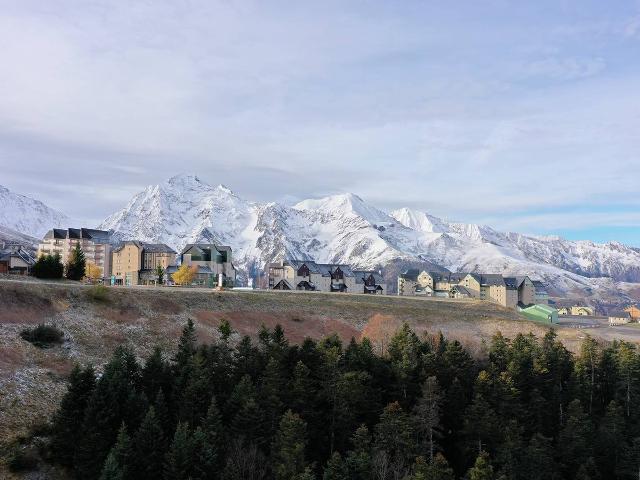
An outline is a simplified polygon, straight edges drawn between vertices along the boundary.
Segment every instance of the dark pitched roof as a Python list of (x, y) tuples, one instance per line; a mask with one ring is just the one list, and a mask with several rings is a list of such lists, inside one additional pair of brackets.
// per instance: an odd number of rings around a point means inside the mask
[(150, 244), (152, 243), (144, 243), (142, 246), (146, 252), (159, 253), (171, 253), (176, 254), (177, 252), (167, 245), (162, 243)]
[(512, 290), (517, 290), (519, 286), (519, 285), (518, 281), (516, 277), (505, 277), (503, 278), (504, 284), (505, 284), (507, 289)]
[(355, 270), (353, 271), (355, 278), (357, 284), (362, 284), (366, 278), (367, 278), (371, 275), (373, 275), (376, 284), (384, 284), (384, 278), (376, 271), (365, 271)]
[(402, 278), (408, 280), (417, 281), (417, 278), (420, 273), (421, 272), (417, 269), (409, 269), (405, 271), (406, 272), (400, 274), (400, 278)]
[(609, 317), (622, 318), (630, 318), (631, 316), (630, 312), (629, 312), (617, 310), (615, 311), (613, 311), (608, 314)]
[(482, 286), (501, 286), (505, 285), (504, 279), (503, 279), (502, 275), (498, 274), (482, 274), (480, 282)]
[(322, 272), (318, 265), (314, 261), (308, 260), (303, 260), (296, 259), (285, 262), (285, 264), (288, 264), (297, 270), (305, 264), (311, 273), (320, 274)]
[(471, 292), (465, 287), (461, 285), (456, 285), (452, 286), (452, 291), (456, 291), (462, 294), (466, 295), (471, 296)]

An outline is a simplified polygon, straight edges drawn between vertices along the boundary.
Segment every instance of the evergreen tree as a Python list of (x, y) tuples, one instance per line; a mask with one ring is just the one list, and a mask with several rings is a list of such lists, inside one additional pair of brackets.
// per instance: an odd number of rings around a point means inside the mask
[(323, 480), (349, 480), (349, 473), (348, 468), (339, 452), (334, 452), (334, 453), (329, 460), (324, 470), (323, 476)]
[(166, 452), (166, 441), (161, 427), (156, 418), (154, 408), (150, 407), (134, 438), (133, 445), (132, 474), (136, 480), (157, 480), (163, 475), (163, 462)]
[(557, 469), (554, 463), (553, 454), (554, 450), (550, 439), (539, 434), (534, 434), (530, 440), (523, 457), (523, 463), (520, 472), (519, 478), (530, 480), (548, 480), (561, 477), (557, 473)]
[(161, 285), (165, 282), (164, 281), (165, 270), (159, 263), (156, 268), (156, 272), (157, 282), (160, 286)]
[(66, 268), (66, 278), (72, 280), (81, 280), (85, 275), (86, 262), (84, 253), (79, 244), (76, 244), (67, 263)]
[(622, 450), (621, 446), (625, 444), (625, 429), (624, 410), (613, 400), (607, 408), (605, 416), (602, 418), (596, 439), (598, 462), (601, 472), (618, 472), (620, 465), (620, 454)]
[(474, 466), (468, 471), (467, 476), (469, 480), (493, 480), (494, 478), (493, 468), (490, 462), (489, 455), (485, 452), (481, 452), (476, 459)]
[(364, 424), (359, 427), (351, 438), (352, 448), (348, 453), (346, 460), (349, 473), (349, 478), (355, 480), (368, 480), (371, 475), (371, 438), (367, 427)]
[(580, 466), (585, 462), (587, 458), (592, 456), (593, 440), (593, 429), (591, 421), (583, 410), (579, 400), (572, 401), (567, 410), (567, 420), (566, 424), (559, 434), (558, 442), (562, 456), (562, 460), (567, 474), (577, 471)]
[(282, 417), (278, 431), (276, 435), (272, 446), (273, 472), (276, 480), (289, 480), (295, 478), (300, 474), (304, 473), (306, 465), (305, 458), (306, 440), (306, 424), (298, 415), (289, 410)]
[(129, 467), (131, 459), (131, 443), (125, 424), (123, 423), (118, 433), (116, 442), (106, 459), (100, 478), (100, 480), (127, 480), (129, 478)]
[(139, 373), (135, 357), (128, 349), (118, 347), (109, 363), (105, 366), (103, 374), (98, 381), (88, 402), (79, 436), (73, 442), (76, 447), (74, 463), (78, 477), (89, 479), (97, 478), (102, 470), (106, 457), (115, 442), (120, 426), (123, 421), (131, 428), (136, 428), (139, 420), (137, 386), (139, 382)]
[(406, 405), (410, 404), (408, 400), (414, 398), (417, 394), (414, 387), (419, 383), (419, 374), (422, 368), (422, 364), (421, 360), (422, 350), (420, 341), (415, 333), (410, 328), (406, 321), (390, 340), (388, 351), (392, 366), (397, 376), (399, 387), (403, 399)]
[(70, 374), (68, 390), (61, 402), (60, 406), (53, 419), (52, 449), (58, 462), (67, 466), (72, 466), (74, 457), (74, 448), (81, 431), (87, 405), (96, 385), (95, 372), (91, 365), (82, 370), (77, 364)]
[(442, 454), (438, 453), (434, 457), (433, 461), (429, 463), (421, 456), (417, 457), (412, 470), (412, 475), (407, 478), (410, 480), (454, 480), (455, 476), (453, 470), (449, 467), (448, 463)]
[(191, 474), (193, 463), (194, 450), (189, 431), (188, 424), (180, 421), (178, 424), (166, 458), (164, 470), (164, 476), (165, 480), (187, 480), (192, 478)]
[(398, 401), (388, 405), (380, 416), (380, 420), (375, 429), (375, 448), (378, 456), (378, 460), (388, 465), (390, 470), (397, 478), (401, 478), (404, 473), (410, 467), (410, 461), (413, 457), (414, 449), (412, 424), (410, 418), (403, 410)]
[(219, 477), (218, 473), (220, 470), (220, 463), (219, 453), (222, 449), (216, 449), (211, 442), (211, 436), (200, 427), (197, 427), (193, 434), (191, 443), (193, 448), (191, 475), (191, 480), (215, 480)]

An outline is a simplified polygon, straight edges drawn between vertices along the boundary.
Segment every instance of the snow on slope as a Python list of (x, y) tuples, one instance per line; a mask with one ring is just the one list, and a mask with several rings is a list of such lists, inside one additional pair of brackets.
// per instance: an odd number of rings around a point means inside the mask
[(52, 228), (64, 228), (69, 227), (71, 222), (70, 218), (60, 212), (50, 208), (43, 203), (26, 196), (14, 193), (0, 185), (0, 226), (31, 237), (41, 238), (46, 232)]
[(541, 237), (499, 232), (487, 226), (450, 222), (406, 208), (387, 214), (352, 194), (335, 195), (320, 199), (305, 200), (292, 207), (273, 203), (259, 203), (243, 200), (226, 187), (209, 185), (194, 175), (178, 175), (159, 185), (150, 186), (133, 198), (125, 208), (106, 219), (99, 228), (116, 230), (121, 237), (149, 241), (162, 241), (180, 250), (187, 243), (203, 240), (229, 244), (234, 250), (234, 264), (249, 275), (269, 262), (288, 257), (307, 258), (322, 262), (348, 263), (360, 268), (377, 268), (395, 260), (432, 262), (454, 271), (474, 271), (491, 273), (526, 274), (547, 280), (560, 291), (609, 289), (614, 287), (614, 281), (640, 282), (640, 253), (619, 243), (597, 244), (590, 242), (570, 242), (557, 237)]

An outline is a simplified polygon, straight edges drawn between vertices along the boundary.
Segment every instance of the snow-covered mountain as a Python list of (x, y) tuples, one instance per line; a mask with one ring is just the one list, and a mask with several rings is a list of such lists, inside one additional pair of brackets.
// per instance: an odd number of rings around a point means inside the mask
[(64, 214), (47, 206), (42, 202), (23, 195), (12, 192), (4, 186), (0, 185), (0, 228), (7, 233), (10, 229), (19, 235), (41, 238), (46, 232), (52, 228), (63, 227), (69, 227), (71, 220)]
[(380, 268), (392, 262), (422, 262), (440, 265), (452, 271), (478, 271), (490, 273), (525, 274), (548, 281), (559, 293), (592, 292), (617, 288), (615, 282), (640, 282), (640, 252), (618, 243), (597, 244), (587, 241), (574, 242), (555, 237), (545, 237), (499, 232), (487, 226), (449, 222), (424, 213), (404, 208), (388, 214), (350, 193), (303, 201), (292, 207), (273, 203), (257, 203), (244, 200), (223, 186), (212, 187), (194, 175), (178, 175), (159, 185), (150, 186), (132, 198), (126, 207), (107, 218), (99, 228), (116, 230), (122, 238), (164, 242), (178, 249), (191, 242), (208, 240), (232, 246), (236, 265), (249, 275), (268, 262), (287, 257), (307, 258), (322, 262), (345, 262), (361, 268)]

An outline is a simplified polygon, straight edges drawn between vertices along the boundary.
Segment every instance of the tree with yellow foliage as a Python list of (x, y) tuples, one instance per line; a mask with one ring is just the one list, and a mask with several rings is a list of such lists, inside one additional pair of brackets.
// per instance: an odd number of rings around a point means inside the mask
[(91, 262), (87, 262), (85, 268), (85, 278), (92, 283), (96, 283), (98, 279), (102, 278), (102, 268)]
[(192, 283), (197, 273), (197, 265), (189, 266), (183, 263), (179, 268), (172, 276), (174, 282), (179, 285), (188, 285)]

